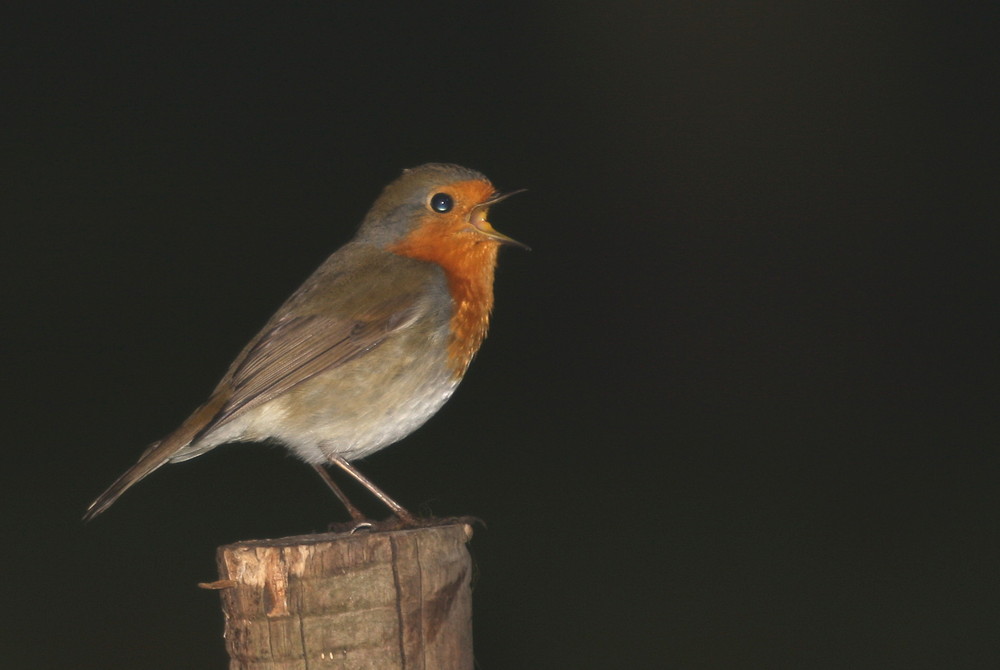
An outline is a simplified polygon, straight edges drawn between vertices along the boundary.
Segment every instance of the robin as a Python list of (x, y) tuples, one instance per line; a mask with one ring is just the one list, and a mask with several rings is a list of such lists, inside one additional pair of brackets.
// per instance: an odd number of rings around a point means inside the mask
[(355, 237), (332, 255), (292, 295), (235, 359), (206, 402), (172, 433), (148, 447), (138, 460), (87, 508), (85, 520), (101, 514), (128, 489), (162, 465), (192, 459), (224, 443), (276, 439), (316, 470), (357, 522), (365, 519), (323, 468), (328, 464), (339, 466), (384, 503), (404, 524), (413, 525), (414, 517), (352, 466), (352, 462), (403, 439), (434, 415), (454, 392), (486, 335), (493, 302), (494, 269), (500, 245), (526, 246), (496, 231), (487, 220), (488, 208), (514, 193), (499, 194), (483, 174), (454, 164), (427, 164), (407, 171), (385, 188), (364, 219)]

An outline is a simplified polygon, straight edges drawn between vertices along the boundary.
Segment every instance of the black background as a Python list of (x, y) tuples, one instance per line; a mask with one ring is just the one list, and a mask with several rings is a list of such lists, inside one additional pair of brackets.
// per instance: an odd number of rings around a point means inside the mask
[(480, 668), (987, 668), (1000, 664), (1000, 516), (994, 276), (997, 172), (985, 153), (994, 136), (997, 43), (989, 20), (950, 3), (632, 2), (539, 4), (530, 10), (499, 3), (345, 3), (168, 7), (73, 4), (6, 12), (3, 129), (5, 413), (1, 665), (14, 668), (223, 668), (225, 661), (217, 596), (194, 585), (215, 578), (214, 547), (236, 540), (320, 531), (343, 515), (315, 475), (278, 448), (230, 447), (155, 473), (93, 524), (79, 521), (88, 502), (202, 400), (248, 338), (311, 270), (350, 235), (377, 194), (401, 169), (436, 160), (481, 169), (502, 189), (530, 189), (492, 212), (494, 225), (535, 249), (502, 251), (492, 334), (454, 399), (418, 433), (360, 464), (389, 493), (422, 514), (475, 514), (488, 522), (473, 539), (476, 654)]

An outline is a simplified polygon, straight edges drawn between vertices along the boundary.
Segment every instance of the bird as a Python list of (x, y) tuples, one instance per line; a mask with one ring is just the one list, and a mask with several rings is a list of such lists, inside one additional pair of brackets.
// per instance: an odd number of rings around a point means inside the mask
[(417, 519), (360, 472), (352, 463), (406, 437), (433, 416), (454, 393), (486, 336), (494, 301), (493, 286), (499, 247), (506, 245), (529, 248), (496, 230), (486, 218), (490, 207), (523, 190), (501, 193), (478, 171), (452, 164), (430, 163), (406, 170), (385, 187), (363, 219), (354, 237), (328, 257), (300, 286), (240, 352), (206, 401), (171, 433), (147, 447), (138, 460), (89, 505), (83, 518), (90, 520), (107, 510), (124, 492), (162, 466), (192, 459), (226, 443), (277, 441), (316, 470), (357, 523), (366, 520), (325, 470), (332, 465), (342, 469), (386, 505), (404, 525), (416, 525)]

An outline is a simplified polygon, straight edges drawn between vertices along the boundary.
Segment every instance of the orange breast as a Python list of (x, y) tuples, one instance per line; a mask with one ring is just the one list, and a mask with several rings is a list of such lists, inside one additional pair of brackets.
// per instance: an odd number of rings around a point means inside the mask
[(469, 181), (450, 185), (448, 191), (457, 197), (455, 210), (445, 215), (427, 213), (418, 226), (407, 238), (390, 248), (393, 253), (435, 263), (444, 270), (454, 305), (454, 311), (450, 322), (451, 340), (449, 346), (449, 358), (456, 378), (463, 375), (486, 335), (493, 303), (493, 283), (499, 242), (468, 230), (468, 215), (472, 206), (488, 199), (494, 191), (489, 182)]

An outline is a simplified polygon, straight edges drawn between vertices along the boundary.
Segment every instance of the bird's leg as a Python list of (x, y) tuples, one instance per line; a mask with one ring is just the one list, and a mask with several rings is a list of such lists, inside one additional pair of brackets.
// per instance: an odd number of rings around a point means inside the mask
[(335, 482), (327, 470), (321, 464), (314, 464), (313, 468), (347, 510), (354, 522), (359, 523), (365, 522), (366, 518), (362, 512), (351, 502), (343, 491)]
[(415, 517), (398, 503), (381, 490), (363, 474), (342, 457), (335, 456), (331, 458), (331, 463), (338, 466), (353, 477), (392, 511), (405, 525), (412, 526), (418, 525)]

